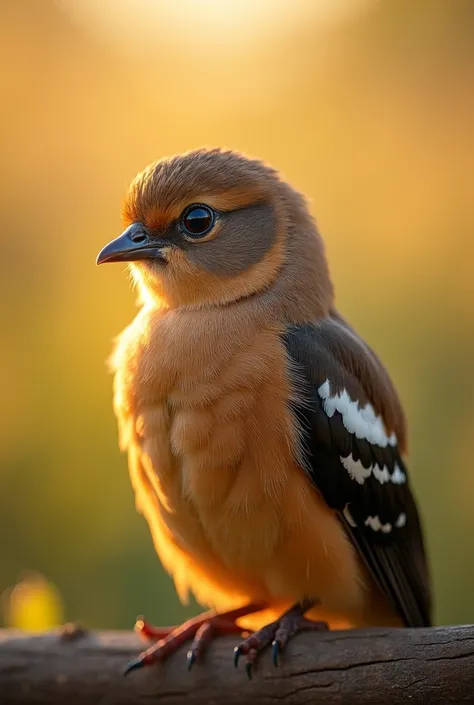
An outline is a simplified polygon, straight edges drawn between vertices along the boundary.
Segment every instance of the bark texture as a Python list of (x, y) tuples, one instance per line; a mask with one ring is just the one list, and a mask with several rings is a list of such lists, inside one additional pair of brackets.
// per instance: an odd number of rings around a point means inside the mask
[(326, 705), (437, 704), (474, 703), (474, 626), (458, 626), (446, 628), (369, 630), (298, 635), (288, 646), (277, 669), (272, 665), (269, 652), (263, 655), (252, 681), (248, 681), (243, 668), (234, 669), (232, 656), (235, 639), (225, 637), (213, 642), (201, 662), (196, 664), (191, 672), (187, 672), (184, 648), (165, 663), (134, 672), (124, 679), (121, 672), (126, 663), (143, 649), (143, 644), (133, 633), (115, 632), (88, 632), (67, 636), (52, 633), (38, 636), (10, 630), (0, 630), (0, 704), (5, 705), (44, 703), (74, 705), (112, 705), (116, 703), (135, 705), (174, 705), (184, 701), (189, 705), (208, 703), (215, 705), (233, 705), (279, 703)]

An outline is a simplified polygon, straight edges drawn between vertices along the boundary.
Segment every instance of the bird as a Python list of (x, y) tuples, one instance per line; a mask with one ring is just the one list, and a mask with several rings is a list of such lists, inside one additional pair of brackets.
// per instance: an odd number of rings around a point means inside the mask
[[(127, 666), (126, 672), (163, 660), (189, 640), (188, 667), (200, 660), (210, 641), (218, 634), (242, 634), (233, 652), (236, 666), (242, 657), (249, 678), (264, 648), (270, 647), (276, 666), (287, 643), (298, 632), (373, 625), (419, 627), (432, 624), (432, 602), (429, 570), (422, 524), (407, 469), (407, 433), (404, 413), (394, 383), (377, 355), (338, 311), (323, 241), (306, 199), (267, 163), (230, 149), (202, 148), (153, 161), (132, 180), (123, 205), (124, 232), (101, 250), (96, 263), (126, 262), (139, 295), (139, 313), (118, 337), (110, 362), (114, 378), (114, 408), (118, 421), (120, 449), (126, 451), (137, 510), (145, 516), (161, 564), (173, 577), (178, 596), (185, 602), (190, 592), (207, 611), (176, 628), (156, 628), (141, 618), (135, 627), (153, 643)], [(245, 624), (254, 625), (247, 636), (241, 633)]]

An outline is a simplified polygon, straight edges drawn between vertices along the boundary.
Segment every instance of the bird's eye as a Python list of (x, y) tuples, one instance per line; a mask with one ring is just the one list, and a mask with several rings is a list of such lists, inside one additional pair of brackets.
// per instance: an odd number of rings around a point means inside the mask
[(215, 215), (212, 209), (204, 205), (190, 205), (184, 212), (182, 218), (182, 224), (186, 234), (194, 238), (202, 237), (208, 233), (214, 225)]

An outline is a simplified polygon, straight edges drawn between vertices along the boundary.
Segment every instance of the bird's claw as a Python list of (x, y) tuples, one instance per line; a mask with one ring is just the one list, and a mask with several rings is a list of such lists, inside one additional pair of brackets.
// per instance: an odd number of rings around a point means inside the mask
[(279, 663), (279, 656), (281, 648), (281, 644), (279, 640), (274, 640), (272, 643), (272, 660), (275, 667), (278, 667)]
[(192, 667), (196, 661), (196, 654), (194, 650), (190, 649), (187, 653), (187, 667), (188, 671), (191, 671)]
[(243, 652), (240, 646), (236, 646), (234, 649), (234, 667), (236, 668), (238, 667), (239, 659)]
[[(128, 664), (124, 670), (124, 675), (148, 665), (164, 661), (189, 639), (193, 639), (187, 654), (187, 670), (191, 670), (196, 662), (200, 661), (203, 654), (214, 636), (228, 634), (243, 633), (237, 621), (242, 617), (265, 608), (267, 604), (255, 602), (220, 614), (210, 612), (191, 619), (178, 628), (171, 627), (157, 628), (149, 624), (140, 616), (136, 623), (136, 631), (147, 639), (158, 638), (157, 642)], [(249, 648), (243, 642), (234, 649), (234, 666), (238, 666), (240, 655), (249, 653)], [(247, 667), (247, 673), (250, 679), (249, 667)]]
[(234, 665), (236, 669), (239, 663), (240, 655), (246, 654), (245, 671), (249, 680), (252, 680), (253, 667), (255, 654), (254, 656), (251, 649), (250, 652), (241, 645), (234, 648)]
[(138, 657), (130, 661), (126, 666), (123, 671), (123, 675), (126, 676), (131, 672), (139, 669), (145, 666), (147, 662), (143, 655), (139, 655)]

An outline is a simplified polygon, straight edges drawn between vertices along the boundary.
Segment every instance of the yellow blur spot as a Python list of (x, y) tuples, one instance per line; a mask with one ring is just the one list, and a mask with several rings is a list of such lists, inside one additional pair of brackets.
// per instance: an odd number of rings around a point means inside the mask
[(39, 574), (35, 573), (28, 575), (5, 595), (5, 621), (8, 626), (28, 631), (39, 632), (48, 630), (59, 625), (63, 622), (63, 604), (59, 593), (55, 586)]

